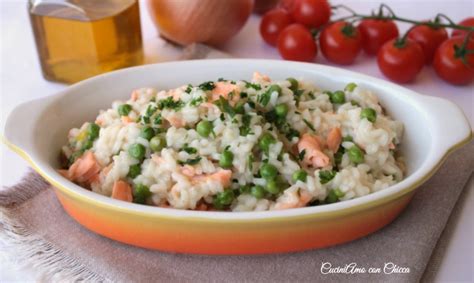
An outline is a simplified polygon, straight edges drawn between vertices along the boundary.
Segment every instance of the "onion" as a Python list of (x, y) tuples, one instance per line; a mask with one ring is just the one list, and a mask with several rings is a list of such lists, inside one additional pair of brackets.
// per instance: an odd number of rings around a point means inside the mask
[(275, 8), (280, 1), (281, 0), (255, 0), (254, 11), (255, 12), (259, 14), (263, 14), (272, 9)]
[(242, 27), (245, 23), (253, 9), (254, 0), (148, 0), (148, 6), (151, 16), (161, 35), (166, 38), (181, 45), (187, 45), (191, 43), (205, 43), (211, 45), (218, 45), (226, 41), (236, 34)]

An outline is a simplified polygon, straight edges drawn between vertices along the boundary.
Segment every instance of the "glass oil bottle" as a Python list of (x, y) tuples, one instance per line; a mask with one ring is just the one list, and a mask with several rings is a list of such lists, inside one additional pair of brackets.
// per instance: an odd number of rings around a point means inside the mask
[(43, 74), (47, 80), (69, 83), (73, 83), (98, 74), (125, 67), (143, 64), (143, 53), (138, 0), (29, 0), (29, 14)]

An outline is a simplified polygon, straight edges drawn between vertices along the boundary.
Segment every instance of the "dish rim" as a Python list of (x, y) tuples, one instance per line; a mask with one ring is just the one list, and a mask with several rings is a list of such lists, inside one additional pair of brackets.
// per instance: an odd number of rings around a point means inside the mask
[[(383, 204), (400, 197), (414, 190), (429, 179), (439, 168), (450, 153), (466, 144), (473, 138), (472, 129), (463, 139), (441, 152), (430, 151), (420, 167), (409, 176), (398, 183), (380, 191), (372, 193), (362, 197), (327, 205), (297, 208), (284, 210), (272, 211), (230, 212), (183, 210), (172, 208), (163, 208), (124, 202), (92, 192), (65, 179), (50, 165), (34, 158), (34, 153), (30, 154), (11, 142), (5, 137), (3, 131), (0, 135), (0, 140), (22, 157), (42, 176), (55, 187), (64, 193), (106, 209), (110, 209), (127, 213), (137, 214), (141, 216), (172, 218), (183, 220), (188, 219), (203, 221), (221, 221), (242, 222), (267, 220), (277, 220), (291, 218), (316, 218), (343, 215)], [(60, 99), (76, 88), (119, 73), (125, 73), (144, 68), (152, 68), (157, 65), (182, 64), (216, 63), (216, 61), (222, 64), (226, 61), (239, 61), (243, 64), (247, 62), (263, 61), (272, 64), (280, 64), (284, 62), (275, 60), (227, 59), (214, 59), (212, 60), (195, 60), (160, 63), (133, 67), (110, 72), (76, 83), (53, 95), (27, 102), (16, 106), (8, 116), (6, 126), (11, 115), (14, 111), (24, 105), (50, 99), (49, 103)], [(408, 94), (422, 98), (424, 96), (413, 91), (386, 81), (356, 72), (334, 67), (311, 63), (285, 62), (289, 65), (301, 65), (300, 69), (305, 65), (334, 71), (355, 77), (361, 81), (371, 80), (377, 84), (383, 84), (394, 87)], [(430, 161), (436, 153), (441, 156), (435, 156), (436, 162)]]

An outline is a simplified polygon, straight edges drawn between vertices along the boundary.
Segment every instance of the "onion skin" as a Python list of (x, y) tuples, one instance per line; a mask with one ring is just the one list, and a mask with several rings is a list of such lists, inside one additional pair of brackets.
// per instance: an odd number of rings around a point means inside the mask
[(237, 33), (243, 26), (252, 12), (254, 0), (147, 0), (148, 4), (148, 8), (153, 21), (162, 36), (176, 43), (183, 45), (187, 45), (193, 43), (203, 43), (215, 46), (224, 43)]
[(255, 3), (253, 11), (256, 13), (261, 14), (263, 14), (272, 9), (275, 8), (280, 1), (281, 0), (255, 0)]

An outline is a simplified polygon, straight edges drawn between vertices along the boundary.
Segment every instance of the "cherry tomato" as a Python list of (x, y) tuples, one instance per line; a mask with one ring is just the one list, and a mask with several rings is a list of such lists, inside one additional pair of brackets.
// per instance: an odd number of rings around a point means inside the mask
[[(468, 18), (467, 18), (458, 23), (458, 25), (465, 26), (474, 27), (474, 17), (470, 17)], [(451, 36), (453, 37), (460, 36), (465, 37), (468, 33), (468, 31), (464, 30), (453, 29)], [(471, 36), (470, 40), (474, 40), (474, 32)]]
[[(454, 37), (447, 40), (442, 43), (437, 50), (434, 57), (433, 66), (438, 76), (447, 82), (458, 85), (462, 85), (470, 83), (474, 78), (474, 54), (464, 54), (465, 61), (468, 65), (464, 64), (462, 60), (463, 55), (460, 49), (464, 41), (464, 35)], [(467, 47), (470, 50), (474, 50), (474, 41), (469, 41)]]
[(319, 41), (321, 50), (324, 56), (330, 61), (339, 64), (345, 64), (345, 65), (353, 63), (361, 49), (361, 38), (359, 32), (355, 27), (348, 23), (342, 21), (332, 24), (324, 29), (320, 35)]
[(281, 0), (278, 5), (278, 7), (280, 7), (288, 11), (291, 11), (293, 7), (295, 0)]
[(435, 28), (425, 25), (418, 25), (409, 31), (408, 38), (409, 38), (419, 43), (423, 50), (425, 57), (425, 63), (429, 64), (433, 61), (434, 54), (439, 45), (447, 39), (448, 37), (447, 31), (443, 28)]
[(280, 54), (283, 58), (287, 60), (302, 61), (312, 61), (317, 54), (317, 46), (315, 41), (312, 35), (308, 29), (301, 24), (295, 23), (286, 27), (280, 34), (278, 38), (278, 50)]
[(291, 16), (286, 10), (279, 8), (270, 11), (264, 14), (260, 23), (260, 33), (263, 39), (269, 44), (276, 47), (279, 33), (287, 26), (293, 22)]
[(379, 68), (386, 77), (396, 82), (405, 83), (412, 81), (421, 70), (425, 62), (422, 48), (418, 43), (408, 38), (407, 38), (403, 44), (400, 44), (398, 39), (393, 39), (385, 43), (378, 52), (377, 61)]
[(398, 33), (399, 34), (397, 25), (391, 20), (385, 20), (365, 19), (358, 24), (358, 29), (361, 35), (362, 41), (362, 46), (365, 52), (370, 55), (376, 55), (378, 51), (385, 42), (394, 38), (398, 37)]
[(297, 22), (305, 25), (312, 28), (317, 28), (325, 24), (329, 21), (331, 14), (331, 8), (327, 0), (295, 0), (291, 6), (291, 12), (293, 19)]

